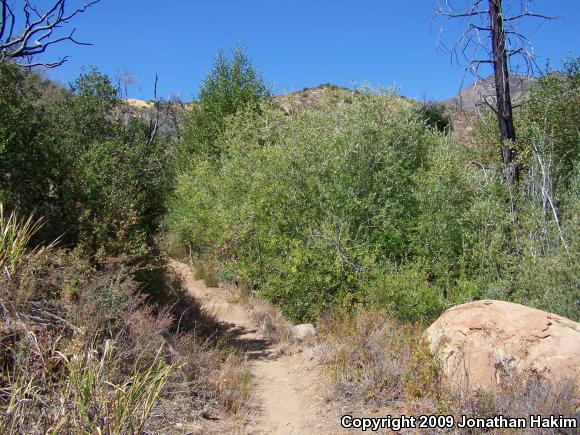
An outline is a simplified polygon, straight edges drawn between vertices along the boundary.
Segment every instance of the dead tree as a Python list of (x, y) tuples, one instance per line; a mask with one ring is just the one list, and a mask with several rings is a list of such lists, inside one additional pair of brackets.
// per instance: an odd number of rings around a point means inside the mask
[(47, 68), (53, 68), (61, 65), (68, 60), (66, 56), (52, 62), (34, 62), (34, 57), (45, 52), (51, 46), (66, 41), (79, 45), (91, 45), (91, 44), (79, 41), (74, 38), (75, 29), (64, 35), (59, 33), (59, 29), (76, 16), (84, 12), (90, 7), (101, 0), (86, 1), (83, 6), (69, 12), (66, 9), (66, 0), (57, 0), (48, 8), (41, 10), (28, 0), (25, 1), (18, 17), (8, 0), (0, 0), (0, 61), (6, 61), (16, 63), (23, 67), (30, 68), (37, 66), (43, 66)]
[[(438, 4), (435, 17), (442, 17), (446, 20), (441, 27), (441, 34), (445, 31), (451, 21), (463, 20), (461, 36), (449, 52), (454, 62), (466, 64), (465, 71), (473, 74), (477, 80), (482, 79), (480, 68), (484, 65), (489, 65), (493, 68), (495, 95), (495, 104), (487, 103), (498, 119), (501, 148), (501, 155), (504, 167), (504, 179), (510, 192), (512, 213), (515, 211), (515, 199), (512, 191), (518, 184), (520, 170), (515, 146), (516, 134), (513, 119), (513, 110), (510, 89), (510, 69), (523, 67), (525, 75), (531, 75), (537, 67), (529, 42), (526, 36), (519, 32), (518, 25), (521, 20), (527, 18), (549, 19), (554, 18), (529, 11), (531, 0), (475, 0), (452, 2), (452, 0), (446, 0)], [(463, 7), (457, 8), (455, 3), (461, 3)]]

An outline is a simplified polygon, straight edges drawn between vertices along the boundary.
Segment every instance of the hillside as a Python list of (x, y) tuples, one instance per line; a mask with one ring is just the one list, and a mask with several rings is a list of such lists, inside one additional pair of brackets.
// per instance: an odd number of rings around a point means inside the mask
[(344, 104), (349, 102), (352, 90), (329, 83), (325, 83), (312, 88), (305, 88), (302, 90), (278, 95), (274, 96), (274, 100), (283, 108), (286, 113), (290, 113), (295, 110), (307, 107), (318, 107), (329, 95), (336, 99), (337, 104)]
[[(473, 112), (483, 109), (487, 106), (486, 102), (493, 105), (495, 99), (494, 78), (491, 74), (486, 79), (478, 81), (463, 90), (456, 96), (441, 101), (441, 103), (454, 110), (460, 111)], [(523, 102), (527, 94), (537, 81), (534, 77), (527, 76), (511, 75), (509, 80), (512, 103), (517, 106)]]

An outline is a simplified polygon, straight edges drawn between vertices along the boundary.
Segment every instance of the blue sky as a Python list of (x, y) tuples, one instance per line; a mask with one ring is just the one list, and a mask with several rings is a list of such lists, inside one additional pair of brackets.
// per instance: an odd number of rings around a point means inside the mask
[[(245, 46), (253, 62), (276, 93), (296, 90), (326, 82), (347, 86), (367, 82), (375, 86), (397, 86), (401, 94), (418, 99), (439, 99), (453, 96), (459, 91), (464, 69), (450, 64), (450, 57), (437, 51), (438, 25), (430, 25), (436, 0), (389, 1), (385, 0), (217, 0), (210, 1), (183, 0), (103, 0), (70, 24), (77, 27), (76, 38), (95, 44), (89, 48), (65, 44), (52, 47), (48, 59), (68, 54), (69, 62), (50, 73), (50, 78), (66, 83), (73, 80), (84, 66), (95, 65), (102, 71), (114, 77), (125, 71), (133, 73), (138, 83), (130, 90), (130, 97), (148, 99), (152, 97), (155, 73), (159, 75), (159, 94), (166, 97), (176, 92), (185, 100), (192, 100), (219, 49), (232, 49), (238, 44)], [(565, 56), (580, 56), (580, 0), (539, 0), (534, 3), (536, 12), (562, 17), (539, 27), (529, 26), (522, 28), (530, 37), (541, 65), (548, 57), (556, 67)], [(443, 39), (448, 43), (452, 43), (457, 34), (451, 30)], [(81, 4), (81, 0), (69, 0), (70, 6)], [(37, 5), (50, 2), (38, 0)]]

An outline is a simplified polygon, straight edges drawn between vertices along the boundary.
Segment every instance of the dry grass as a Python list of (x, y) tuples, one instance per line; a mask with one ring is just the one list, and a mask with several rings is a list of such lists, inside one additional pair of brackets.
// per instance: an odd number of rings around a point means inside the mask
[(252, 319), (256, 322), (267, 340), (275, 344), (284, 344), (288, 345), (293, 342), (292, 325), (285, 317), (279, 308), (267, 301), (256, 297), (249, 297), (247, 305), (249, 307)]
[[(491, 417), (499, 414), (514, 417), (526, 417), (530, 415), (580, 417), (575, 410), (575, 396), (572, 383), (553, 385), (534, 375), (522, 376), (514, 372), (506, 375), (504, 384), (496, 391), (458, 391), (444, 387), (436, 364), (421, 336), (422, 331), (418, 326), (396, 322), (380, 310), (360, 310), (350, 313), (341, 311), (328, 313), (320, 317), (318, 324), (320, 340), (314, 351), (325, 370), (325, 394), (327, 401), (345, 409), (356, 409), (360, 415), (369, 414), (452, 414), (459, 421), (461, 415), (476, 417)], [(560, 433), (544, 429), (542, 433)], [(481, 433), (474, 429), (472, 433)], [(503, 433), (499, 430), (493, 433)]]
[(207, 287), (217, 287), (219, 284), (219, 274), (217, 268), (214, 263), (198, 261), (193, 264), (194, 270), (194, 274), (195, 278), (199, 280), (203, 280)]
[(293, 331), (293, 325), (287, 319), (279, 308), (268, 301), (258, 296), (252, 294), (244, 285), (238, 287), (230, 286), (226, 288), (229, 290), (228, 303), (238, 303), (244, 306), (249, 310), (251, 318), (257, 325), (266, 339), (273, 344), (279, 345), (287, 351), (294, 344)]
[[(482, 390), (472, 391), (463, 390), (459, 391), (446, 390), (439, 402), (440, 408), (456, 409), (460, 410), (459, 414), (487, 417), (499, 415), (518, 417), (526, 417), (532, 415), (541, 415), (545, 417), (563, 415), (563, 416), (580, 418), (576, 410), (577, 397), (574, 391), (574, 382), (563, 382), (555, 385), (534, 374), (523, 374), (513, 371), (504, 375), (501, 387), (493, 391), (486, 391)], [(554, 432), (546, 431), (542, 433), (563, 433), (554, 429)]]
[(26, 220), (21, 220), (16, 212), (12, 211), (9, 215), (5, 214), (3, 203), (0, 203), (0, 270), (4, 273), (12, 273), (27, 252), (29, 243), (34, 234), (38, 232), (43, 224), (42, 219), (35, 220), (31, 214)]
[(436, 368), (420, 338), (420, 329), (410, 325), (402, 325), (378, 311), (361, 311), (352, 314), (341, 312), (334, 312), (321, 316), (318, 322), (320, 341), (314, 352), (325, 368), (328, 377), (327, 396), (328, 400), (339, 400), (346, 399), (381, 405), (403, 400), (409, 397), (419, 397), (429, 392), (436, 376)]
[[(106, 341), (101, 355), (90, 349), (84, 354), (77, 353), (68, 358), (62, 354), (57, 354), (55, 363), (60, 363), (65, 374), (62, 382), (51, 386), (49, 394), (41, 389), (41, 384), (28, 374), (24, 368), (17, 369), (12, 383), (2, 390), (3, 396), (10, 399), (0, 418), (0, 426), (9, 433), (19, 433), (24, 429), (36, 431), (72, 431), (78, 433), (120, 433), (124, 432), (137, 433), (142, 432), (162, 389), (171, 373), (173, 368), (160, 359), (143, 371), (135, 373), (121, 382), (116, 382), (110, 367), (114, 364), (115, 352), (111, 341)], [(37, 413), (39, 406), (51, 414), (47, 416)]]
[(149, 302), (138, 291), (140, 286), (134, 280), (130, 269), (118, 264), (97, 271), (87, 262), (68, 252), (47, 250), (33, 255), (24, 254), (12, 273), (0, 275), (0, 313), (4, 322), (0, 334), (0, 433), (37, 433), (57, 430), (63, 433), (180, 433), (184, 427), (204, 427), (216, 417), (222, 426), (232, 419), (243, 420), (252, 408), (250, 401), (250, 370), (244, 356), (224, 346), (213, 332), (212, 320), (182, 288), (177, 277), (167, 277), (167, 299), (160, 305)]

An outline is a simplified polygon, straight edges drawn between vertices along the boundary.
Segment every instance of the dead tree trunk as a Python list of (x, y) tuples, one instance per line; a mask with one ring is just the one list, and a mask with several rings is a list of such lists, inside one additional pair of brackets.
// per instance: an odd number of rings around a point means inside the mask
[[(516, 207), (520, 170), (516, 146), (516, 133), (513, 120), (513, 113), (509, 80), (509, 60), (513, 63), (514, 59), (519, 59), (527, 69), (528, 74), (533, 73), (535, 63), (528, 39), (518, 29), (518, 22), (526, 18), (537, 18), (548, 20), (555, 18), (531, 12), (529, 7), (533, 0), (523, 0), (511, 2), (511, 11), (508, 3), (501, 0), (463, 0), (464, 8), (457, 11), (454, 6), (456, 2), (449, 0), (438, 0), (439, 5), (436, 10), (436, 16), (444, 17), (446, 21), (441, 28), (442, 34), (448, 20), (463, 20), (466, 28), (451, 51), (452, 59), (458, 61), (462, 58), (467, 61), (466, 74), (469, 70), (478, 80), (482, 78), (478, 69), (483, 65), (489, 65), (493, 67), (496, 104), (492, 105), (485, 101), (496, 115), (499, 125), (501, 156), (504, 167), (503, 171), (504, 181), (508, 191), (510, 209), (514, 231), (516, 256), (520, 257), (521, 249), (518, 237), (520, 223)], [(508, 4), (508, 16), (504, 15), (502, 6)], [(519, 12), (515, 10), (519, 4)]]
[(504, 175), (506, 183), (510, 189), (516, 186), (519, 180), (519, 168), (517, 160), (517, 155), (515, 147), (516, 135), (513, 120), (512, 104), (509, 81), (508, 60), (508, 56), (506, 48), (506, 40), (501, 0), (489, 0), (489, 8), (492, 42), (493, 65), (494, 69), (495, 86), (497, 105), (497, 117), (499, 124), (502, 158), (504, 165)]

